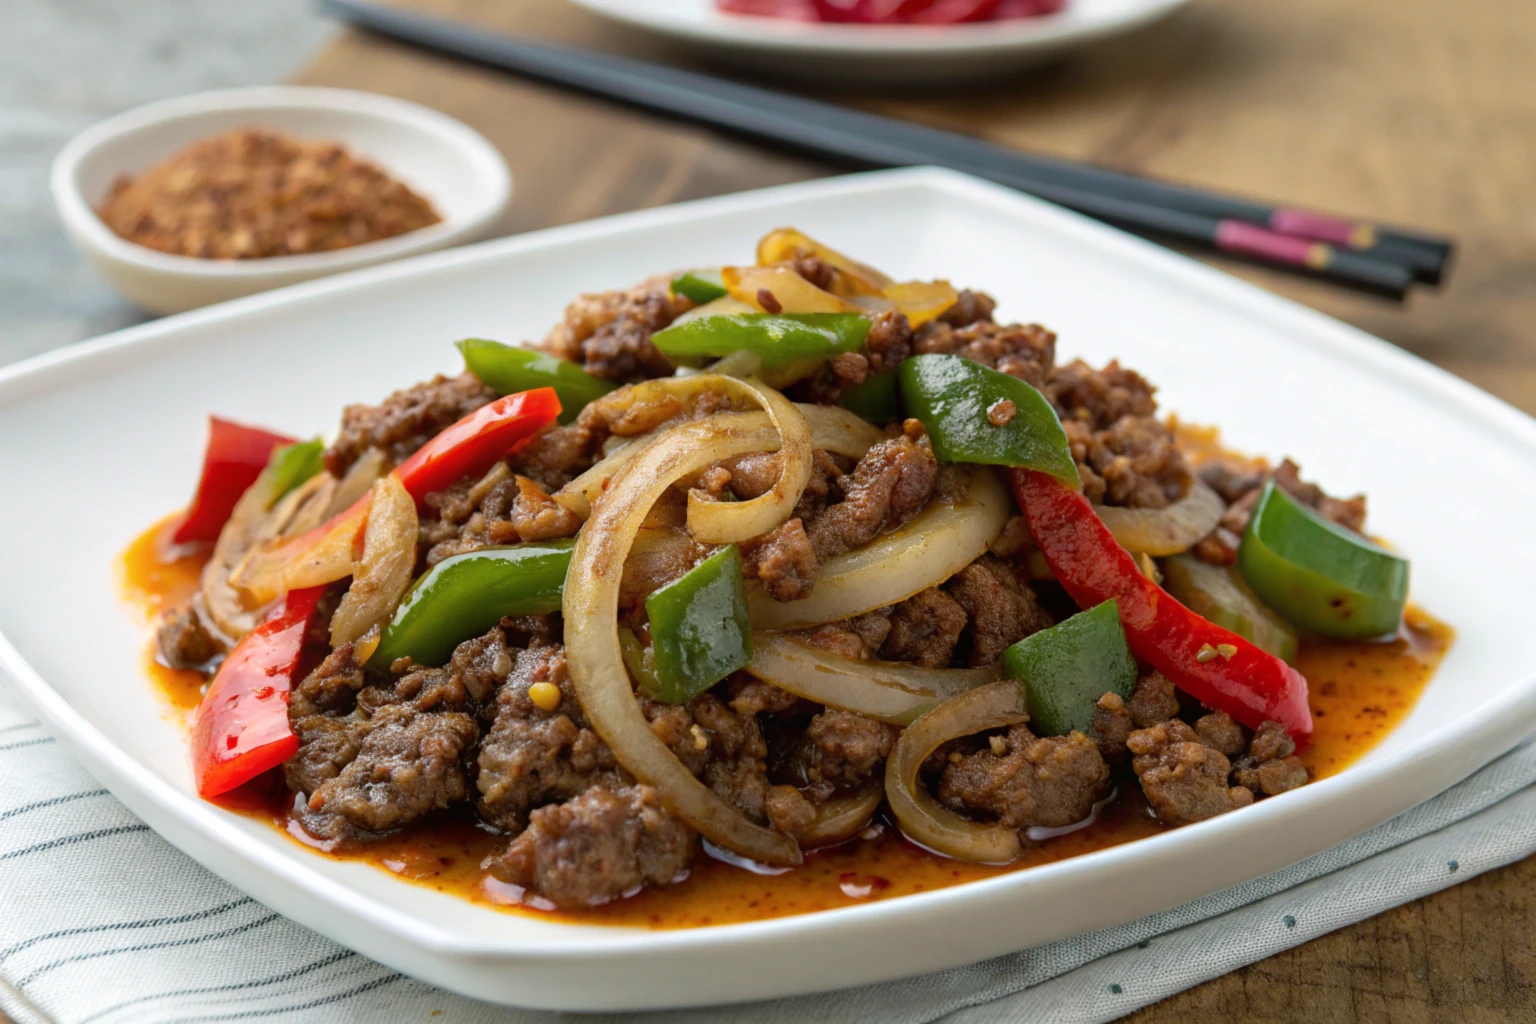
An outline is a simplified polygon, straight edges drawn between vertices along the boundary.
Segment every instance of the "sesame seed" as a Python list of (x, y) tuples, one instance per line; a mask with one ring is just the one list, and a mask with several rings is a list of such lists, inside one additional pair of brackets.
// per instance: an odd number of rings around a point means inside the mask
[(709, 737), (702, 727), (695, 723), (690, 728), (690, 734), (692, 735), (695, 749), (702, 751), (708, 748), (709, 744)]
[(1202, 645), (1196, 656), (1196, 662), (1204, 664), (1218, 657), (1218, 650), (1208, 643)]
[(528, 691), (529, 699), (540, 709), (547, 712), (553, 712), (559, 708), (562, 697), (559, 687), (549, 682), (537, 682), (529, 686)]
[(1217, 652), (1224, 658), (1232, 658), (1237, 652), (1237, 646), (1230, 644), (1224, 643), (1216, 646)]

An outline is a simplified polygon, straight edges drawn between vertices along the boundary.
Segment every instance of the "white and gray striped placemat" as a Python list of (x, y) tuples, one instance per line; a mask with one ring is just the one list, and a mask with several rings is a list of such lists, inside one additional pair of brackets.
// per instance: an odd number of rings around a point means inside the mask
[(855, 990), (734, 1007), (633, 1016), (557, 1014), (500, 1008), (447, 993), (367, 959), (275, 914), (215, 877), (150, 831), (59, 748), (43, 727), (0, 697), (0, 1010), (20, 1024), (159, 1024), (267, 1019), (301, 1022), (422, 1022), (426, 1024), (550, 1024), (556, 1021), (719, 1021), (728, 1024), (795, 1024), (808, 1019), (895, 1024), (991, 1024), (1022, 1019), (1080, 1024), (1105, 1021), (1216, 976), (1536, 851), (1536, 744), (1523, 746), (1441, 796), (1338, 848), (1271, 875), (1133, 923), (938, 974)]

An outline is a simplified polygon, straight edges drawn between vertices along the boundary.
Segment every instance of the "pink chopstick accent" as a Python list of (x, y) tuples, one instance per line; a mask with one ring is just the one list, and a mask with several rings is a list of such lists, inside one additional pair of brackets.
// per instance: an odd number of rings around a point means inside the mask
[(1268, 219), (1270, 228), (1281, 234), (1328, 242), (1347, 247), (1356, 245), (1357, 239), (1370, 234), (1370, 226), (1305, 210), (1290, 208), (1277, 208)]
[(1317, 269), (1325, 266), (1331, 253), (1327, 246), (1315, 241), (1277, 233), (1243, 221), (1223, 220), (1217, 223), (1214, 239), (1216, 246), (1225, 251), (1254, 256), (1273, 261)]

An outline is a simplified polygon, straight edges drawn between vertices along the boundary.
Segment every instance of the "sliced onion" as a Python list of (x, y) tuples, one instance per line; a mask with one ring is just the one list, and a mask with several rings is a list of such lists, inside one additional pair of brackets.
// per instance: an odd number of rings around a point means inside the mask
[(264, 474), (240, 498), (221, 532), (200, 579), (201, 609), (212, 624), (231, 641), (237, 640), (253, 629), (259, 620), (258, 609), (248, 608), (239, 591), (230, 581), (232, 572), (257, 539), (276, 495), (275, 483)]
[(566, 582), (562, 607), (565, 622), (580, 625), (567, 632), (567, 657), (571, 682), (585, 715), (623, 767), (643, 783), (660, 790), (670, 810), (719, 846), (767, 864), (798, 864), (802, 856), (794, 840), (752, 822), (692, 774), (651, 729), (636, 700), (622, 657), (617, 624), (620, 585), (625, 561), (651, 507), (676, 481), (722, 459), (760, 449), (759, 432), (734, 430), (714, 417), (673, 427), (633, 459), (596, 504), (587, 525), (578, 536)]
[(902, 727), (942, 702), (965, 691), (997, 680), (1001, 674), (1001, 663), (972, 669), (930, 669), (900, 663), (852, 660), (788, 637), (754, 632), (752, 658), (744, 668), (754, 676), (805, 699), (872, 717)]
[(847, 299), (856, 294), (878, 294), (881, 289), (892, 283), (892, 279), (878, 270), (855, 260), (813, 239), (794, 228), (780, 228), (769, 233), (759, 241), (756, 254), (758, 263), (764, 266), (787, 261), (802, 253), (813, 254), (841, 272), (833, 283), (833, 290)]
[[(885, 435), (870, 423), (840, 407), (796, 403), (796, 408), (809, 424), (813, 447), (858, 460), (875, 444), (885, 439)], [(664, 429), (627, 439), (624, 444), (557, 492), (553, 497), (569, 510), (583, 518), (590, 515), (592, 501), (602, 494), (611, 478), (666, 430)], [(780, 441), (766, 412), (745, 413), (716, 413), (712, 419), (734, 431), (758, 431), (763, 443), (752, 451), (776, 451)]]
[(358, 639), (374, 627), (388, 621), (410, 585), (416, 557), (419, 524), (414, 500), (396, 475), (390, 474), (377, 483), (369, 508), (361, 558), (352, 583), (338, 606), (331, 623), (331, 643), (334, 648)]
[(935, 501), (910, 522), (862, 547), (830, 559), (822, 565), (812, 595), (793, 602), (777, 602), (756, 582), (748, 588), (749, 605), (754, 627), (769, 630), (795, 629), (848, 618), (897, 603), (946, 580), (986, 552), (1011, 515), (1011, 500), (993, 472), (985, 467), (972, 467), (968, 473), (968, 499), (959, 505)]
[(883, 296), (891, 301), (907, 318), (911, 326), (915, 328), (940, 316), (958, 301), (958, 292), (946, 281), (923, 282), (910, 281), (890, 284), (883, 291)]
[(732, 297), (752, 305), (755, 311), (765, 308), (758, 298), (765, 290), (775, 300), (767, 308), (768, 312), (793, 314), (815, 313), (860, 312), (859, 308), (846, 300), (813, 285), (786, 263), (771, 266), (729, 267), (722, 268), (722, 279)]
[(932, 850), (963, 861), (998, 865), (1015, 860), (1023, 850), (1017, 832), (1000, 824), (985, 824), (971, 821), (943, 807), (922, 785), (919, 775), (923, 763), (942, 743), (990, 729), (1014, 725), (1028, 720), (1023, 688), (1015, 681), (1002, 681), (977, 688), (940, 704), (904, 729), (886, 765), (885, 794), (905, 835)]
[(816, 820), (799, 838), (803, 847), (829, 846), (846, 841), (857, 835), (869, 824), (884, 798), (884, 788), (877, 779), (872, 779), (862, 788), (852, 793), (834, 798), (818, 806)]
[(388, 461), (384, 453), (376, 447), (370, 447), (352, 465), (341, 479), (329, 506), (320, 522), (323, 522), (348, 509), (364, 496), (389, 469)]
[(1123, 548), (1133, 553), (1144, 553), (1158, 558), (1184, 552), (1210, 534), (1226, 511), (1226, 505), (1216, 492), (1196, 478), (1186, 495), (1176, 503), (1159, 509), (1095, 506), (1095, 511)]
[[(696, 541), (707, 544), (731, 544), (768, 533), (789, 518), (812, 474), (814, 452), (811, 429), (805, 417), (781, 393), (749, 379), (738, 383), (750, 390), (762, 404), (779, 439), (779, 478), (768, 491), (747, 501), (726, 502), (711, 500), (705, 493), (695, 490), (688, 495), (688, 526)], [(721, 380), (736, 380), (722, 376)]]

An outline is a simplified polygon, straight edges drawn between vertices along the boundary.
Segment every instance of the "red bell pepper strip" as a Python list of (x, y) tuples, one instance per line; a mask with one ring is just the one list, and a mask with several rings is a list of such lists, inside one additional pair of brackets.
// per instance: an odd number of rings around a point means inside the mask
[(295, 444), (295, 438), (209, 416), (209, 437), (198, 487), (186, 514), (171, 536), (177, 544), (216, 540), (239, 499), (266, 467), (275, 448)]
[(1282, 725), (1301, 748), (1308, 744), (1313, 727), (1305, 678), (1293, 668), (1243, 638), (1195, 614), (1146, 577), (1094, 512), (1087, 498), (1044, 472), (1018, 469), (1011, 471), (1014, 489), (1034, 541), (1069, 595), (1084, 609), (1114, 598), (1131, 649), (1191, 696), (1253, 729), (1267, 719)]
[(218, 670), (197, 711), (192, 730), (191, 749), (195, 779), (199, 794), (207, 799), (227, 792), (288, 760), (300, 745), (289, 721), (290, 694), (304, 642), (324, 587), (290, 591), (257, 628), (241, 639)]
[(429, 493), (439, 490), (467, 476), (482, 474), (499, 460), (521, 449), (537, 431), (555, 422), (563, 409), (554, 387), (543, 387), (503, 396), (465, 417), (441, 432), (393, 471), (407, 490), (419, 502)]

